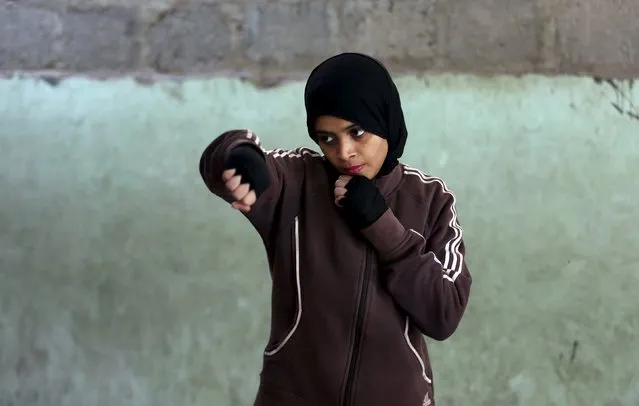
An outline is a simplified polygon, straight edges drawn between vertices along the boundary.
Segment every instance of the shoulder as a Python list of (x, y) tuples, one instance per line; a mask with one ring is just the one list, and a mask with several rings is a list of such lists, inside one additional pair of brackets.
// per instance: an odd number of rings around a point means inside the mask
[(321, 161), (322, 155), (317, 152), (305, 147), (300, 147), (292, 149), (274, 149), (270, 150), (262, 149), (263, 152), (270, 167), (282, 173), (293, 174), (299, 174), (307, 172)]
[(255, 145), (264, 153), (266, 157), (273, 159), (288, 160), (288, 159), (297, 160), (309, 160), (321, 158), (321, 154), (307, 147), (299, 147), (292, 149), (265, 149), (259, 137), (253, 132), (249, 130), (243, 130), (246, 140), (253, 143)]
[(456, 197), (453, 192), (442, 178), (428, 174), (421, 170), (401, 163), (404, 182), (403, 190), (410, 193), (415, 198), (425, 203), (436, 206), (439, 205), (455, 205)]
[(312, 161), (321, 159), (322, 155), (314, 150), (304, 147), (300, 147), (293, 149), (281, 149), (263, 150), (267, 157), (274, 159), (283, 160), (291, 160)]

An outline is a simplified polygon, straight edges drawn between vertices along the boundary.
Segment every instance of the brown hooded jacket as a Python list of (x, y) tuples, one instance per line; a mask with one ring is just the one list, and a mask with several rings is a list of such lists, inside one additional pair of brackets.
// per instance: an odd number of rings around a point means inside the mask
[(205, 149), (200, 162), (200, 172), (209, 191), (229, 202), (233, 201), (222, 179), (225, 159), (233, 148), (247, 143), (258, 147), (266, 161), (271, 183), (246, 216), (263, 239), (272, 278), (271, 333), (265, 348), (259, 389), (255, 406), (434, 406), (433, 377), (424, 336), (443, 341), (455, 331), (464, 313), (470, 293), (471, 279), (465, 260), (465, 246), (455, 206), (455, 197), (442, 180), (402, 164), (396, 165), (390, 174), (374, 180), (390, 207), (381, 218), (363, 231), (352, 230), (343, 219), (333, 200), (333, 182), (325, 168), (325, 157), (307, 148), (265, 151), (254, 133), (244, 130), (233, 130), (220, 135)]

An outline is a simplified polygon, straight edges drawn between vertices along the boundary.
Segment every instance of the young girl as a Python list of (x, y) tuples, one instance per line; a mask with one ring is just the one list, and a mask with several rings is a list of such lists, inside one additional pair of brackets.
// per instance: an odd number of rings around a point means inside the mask
[(265, 353), (255, 406), (434, 406), (433, 376), (423, 335), (439, 341), (451, 336), (459, 324), (468, 302), (471, 280), (464, 257), (465, 247), (452, 193), (441, 180), (399, 163), (407, 136), (399, 94), (387, 70), (376, 60), (363, 54), (347, 53), (331, 57), (313, 70), (305, 88), (308, 133), (323, 154), (304, 148), (293, 150), (263, 150), (257, 135), (247, 130), (225, 131), (206, 148), (200, 160), (200, 172), (209, 190), (245, 214), (264, 242), (272, 280), (271, 330)]

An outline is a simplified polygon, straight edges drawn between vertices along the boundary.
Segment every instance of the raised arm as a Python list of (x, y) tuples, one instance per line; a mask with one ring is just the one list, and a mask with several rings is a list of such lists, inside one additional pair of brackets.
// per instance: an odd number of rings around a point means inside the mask
[(259, 139), (254, 133), (248, 130), (231, 130), (220, 135), (207, 146), (200, 157), (199, 168), (203, 181), (211, 192), (231, 204), (236, 201), (227, 183), (229, 179), (224, 177), (231, 169), (243, 179), (239, 181), (255, 192), (255, 200), (248, 211), (242, 211), (264, 239), (292, 219), (298, 212), (301, 189), (305, 175), (307, 160), (319, 155), (305, 148), (300, 148), (292, 151), (282, 150), (267, 151), (263, 149)]

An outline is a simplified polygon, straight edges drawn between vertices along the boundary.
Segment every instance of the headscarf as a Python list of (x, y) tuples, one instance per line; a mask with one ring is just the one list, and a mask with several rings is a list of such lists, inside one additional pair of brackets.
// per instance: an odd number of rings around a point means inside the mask
[(377, 176), (383, 176), (391, 172), (402, 155), (407, 137), (407, 130), (404, 119), (399, 93), (387, 69), (377, 60), (367, 55), (356, 53), (343, 53), (332, 57), (319, 64), (311, 73), (306, 84), (304, 97), (307, 116), (307, 126), (310, 137), (317, 143), (314, 124), (317, 118), (322, 115), (330, 115), (357, 124), (364, 130), (386, 139), (389, 145), (387, 156), (381, 169)]

